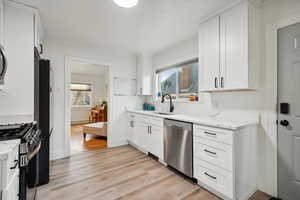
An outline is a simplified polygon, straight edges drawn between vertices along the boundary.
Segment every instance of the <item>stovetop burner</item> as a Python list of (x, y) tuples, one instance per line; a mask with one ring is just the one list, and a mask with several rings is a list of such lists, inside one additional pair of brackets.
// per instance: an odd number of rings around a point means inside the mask
[(32, 127), (33, 123), (25, 123), (23, 124), (16, 124), (0, 125), (0, 140), (18, 139), (22, 138), (27, 131)]

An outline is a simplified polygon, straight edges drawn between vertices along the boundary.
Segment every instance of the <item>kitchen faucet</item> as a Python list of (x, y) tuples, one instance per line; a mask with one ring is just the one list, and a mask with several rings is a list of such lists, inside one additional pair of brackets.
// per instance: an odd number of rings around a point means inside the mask
[(164, 103), (164, 100), (166, 96), (169, 96), (170, 102), (170, 108), (169, 112), (172, 113), (174, 110), (174, 106), (172, 102), (172, 98), (170, 94), (164, 94), (162, 97), (162, 101), (160, 102)]

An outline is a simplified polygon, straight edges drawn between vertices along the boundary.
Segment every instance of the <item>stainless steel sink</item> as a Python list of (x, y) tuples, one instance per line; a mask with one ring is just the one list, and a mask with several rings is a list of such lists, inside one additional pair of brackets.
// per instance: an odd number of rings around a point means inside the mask
[(165, 115), (174, 115), (174, 113), (168, 112), (155, 112), (156, 114)]

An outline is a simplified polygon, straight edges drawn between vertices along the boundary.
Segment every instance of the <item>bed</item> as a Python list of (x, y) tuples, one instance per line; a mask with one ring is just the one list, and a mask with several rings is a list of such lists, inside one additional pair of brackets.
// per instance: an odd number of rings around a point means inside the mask
[(105, 122), (96, 122), (98, 123), (93, 123), (84, 125), (83, 128), (83, 136), (85, 140), (87, 134), (97, 136), (107, 137), (107, 123)]

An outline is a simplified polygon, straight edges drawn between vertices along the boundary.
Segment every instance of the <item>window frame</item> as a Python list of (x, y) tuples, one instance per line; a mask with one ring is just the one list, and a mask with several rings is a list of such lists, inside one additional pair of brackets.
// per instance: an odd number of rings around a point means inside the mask
[[(71, 82), (70, 87), (70, 91), (71, 95), (70, 93), (71, 108), (92, 108), (93, 106), (93, 84), (89, 82)], [(90, 105), (73, 105), (72, 102), (72, 92), (71, 85), (74, 84), (88, 85), (90, 86), (90, 90), (89, 93), (90, 91), (89, 97), (90, 95)], [(85, 91), (84, 89), (83, 91)], [(88, 91), (87, 89), (86, 91)]]
[(155, 90), (154, 101), (161, 101), (161, 96), (158, 96), (158, 92), (162, 93), (161, 92), (161, 87), (160, 85), (161, 83), (159, 79), (159, 73), (167, 70), (172, 69), (179, 68), (185, 65), (190, 64), (197, 62), (198, 62), (198, 88), (196, 93), (188, 93), (191, 94), (196, 94), (197, 98), (198, 96), (198, 101), (191, 101), (189, 100), (189, 96), (185, 97), (180, 97), (179, 88), (179, 73), (177, 73), (176, 82), (177, 82), (176, 91), (176, 97), (171, 100), (175, 102), (190, 103), (199, 103), (201, 94), (199, 90), (199, 82), (200, 84), (199, 78), (200, 80), (199, 72), (199, 68), (200, 68), (199, 64), (199, 60), (198, 58), (194, 58), (186, 61), (171, 65), (169, 65), (166, 67), (159, 68), (157, 71), (156, 69), (154, 73), (155, 75)]

